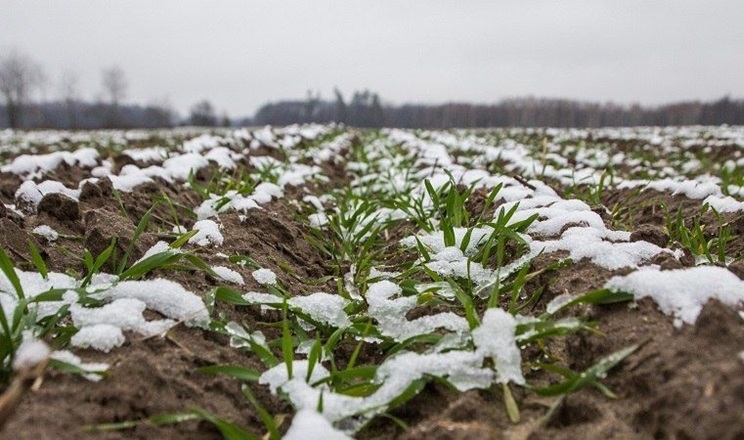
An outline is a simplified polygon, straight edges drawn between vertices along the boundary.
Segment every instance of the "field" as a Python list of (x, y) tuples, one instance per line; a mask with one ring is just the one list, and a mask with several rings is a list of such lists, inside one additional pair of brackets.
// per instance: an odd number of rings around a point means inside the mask
[(355, 130), (336, 125), (214, 131), (0, 132), (0, 423), (6, 419), (2, 439), (228, 438), (574, 439), (578, 438), (731, 439), (744, 437), (744, 235), (744, 127), (715, 127), (451, 131)]

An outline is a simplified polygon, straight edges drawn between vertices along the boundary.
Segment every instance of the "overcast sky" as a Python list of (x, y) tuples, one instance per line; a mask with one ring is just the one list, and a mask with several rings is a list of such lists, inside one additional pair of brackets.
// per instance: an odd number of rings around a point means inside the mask
[(77, 71), (83, 98), (94, 99), (100, 92), (100, 69), (118, 63), (125, 71), (130, 85), (126, 100), (145, 103), (166, 98), (184, 114), (193, 103), (205, 97), (232, 116), (250, 115), (265, 101), (305, 97), (307, 89), (319, 90), (324, 97), (331, 97), (334, 85), (348, 96), (356, 89), (369, 88), (391, 103), (466, 101), (485, 103), (527, 95), (629, 103), (656, 104), (685, 99), (714, 99), (726, 94), (744, 97), (744, 0), (603, 1), (391, 0), (229, 0), (125, 0), (0, 0), (0, 52), (16, 49), (40, 61), (49, 77), (48, 98), (54, 98), (62, 71)]

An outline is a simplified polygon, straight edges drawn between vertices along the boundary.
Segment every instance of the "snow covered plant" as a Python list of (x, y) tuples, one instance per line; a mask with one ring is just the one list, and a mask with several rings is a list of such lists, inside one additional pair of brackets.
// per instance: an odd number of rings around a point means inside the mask
[[(147, 251), (139, 260), (127, 266), (128, 250), (115, 266), (117, 274), (101, 273), (101, 269), (113, 253), (115, 241), (95, 258), (86, 250), (84, 259), (86, 274), (80, 278), (48, 271), (37, 249), (31, 244), (30, 251), (37, 270), (33, 272), (16, 269), (4, 250), (0, 249), (0, 350), (0, 382), (6, 383), (12, 374), (11, 368), (19, 347), (34, 341), (46, 340), (57, 350), (68, 347), (88, 347), (107, 352), (123, 344), (125, 340), (124, 331), (131, 331), (147, 336), (161, 334), (180, 321), (190, 326), (206, 327), (209, 323), (209, 315), (203, 300), (177, 283), (163, 279), (139, 280), (153, 270), (184, 266), (206, 271), (217, 278), (213, 270), (197, 257), (179, 249), (194, 233), (186, 233), (169, 245), (161, 241)], [(88, 375), (91, 371), (68, 352), (56, 351), (51, 354), (51, 365), (69, 371)], [(155, 311), (166, 318), (147, 321), (143, 314), (146, 308)], [(102, 365), (93, 369), (98, 372), (105, 370), (106, 366)]]

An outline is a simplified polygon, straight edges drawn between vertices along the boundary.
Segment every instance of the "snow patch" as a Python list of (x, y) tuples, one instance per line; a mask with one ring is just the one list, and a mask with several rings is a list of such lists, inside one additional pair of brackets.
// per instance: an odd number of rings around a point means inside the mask
[(628, 275), (614, 277), (606, 283), (605, 288), (630, 293), (637, 299), (648, 297), (652, 298), (663, 312), (674, 317), (674, 323), (676, 327), (680, 327), (684, 324), (694, 324), (705, 303), (711, 299), (717, 299), (722, 303), (731, 307), (736, 307), (744, 304), (744, 282), (731, 272), (725, 268), (713, 266), (699, 266), (693, 268), (663, 271), (653, 267), (640, 269)]

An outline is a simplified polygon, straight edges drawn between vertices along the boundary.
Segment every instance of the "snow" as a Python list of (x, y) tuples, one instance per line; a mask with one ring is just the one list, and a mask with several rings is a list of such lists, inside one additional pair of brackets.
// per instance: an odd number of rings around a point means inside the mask
[(741, 306), (744, 302), (744, 282), (731, 272), (725, 268), (713, 266), (699, 266), (693, 268), (663, 271), (653, 267), (643, 268), (624, 276), (616, 276), (609, 280), (604, 287), (617, 291), (621, 291), (633, 294), (636, 299), (648, 297), (656, 302), (661, 311), (674, 317), (675, 326), (680, 328), (683, 324), (694, 324), (705, 303), (711, 299), (716, 299), (726, 305), (733, 307)]
[(401, 296), (402, 290), (399, 286), (389, 280), (384, 280), (370, 284), (365, 295), (368, 305), (368, 315), (377, 320), (380, 333), (399, 341), (403, 341), (414, 336), (431, 333), (438, 329), (444, 329), (459, 333), (467, 331), (468, 325), (465, 319), (451, 312), (446, 312), (425, 316), (409, 321), (405, 315), (417, 305), (418, 298), (414, 296)]
[(351, 438), (344, 433), (335, 429), (329, 421), (319, 413), (309, 409), (303, 409), (294, 415), (292, 424), (283, 438), (285, 440), (307, 440), (311, 439), (326, 440), (350, 440)]
[(123, 330), (135, 330), (141, 326), (145, 321), (142, 314), (146, 308), (146, 304), (138, 299), (128, 298), (122, 298), (113, 301), (100, 307), (87, 307), (77, 304), (70, 305), (70, 314), (76, 328), (80, 328), (102, 324), (112, 325), (120, 328)]
[(311, 214), (308, 216), (308, 220), (311, 227), (318, 228), (328, 224), (329, 220), (326, 214), (320, 212), (318, 213)]
[(299, 308), (316, 320), (334, 327), (339, 328), (350, 326), (351, 322), (344, 311), (344, 307), (349, 304), (349, 301), (340, 296), (322, 292), (318, 292), (305, 296), (294, 296), (287, 301), (290, 306)]
[(91, 168), (97, 165), (99, 156), (98, 151), (93, 148), (82, 148), (73, 152), (60, 151), (46, 154), (30, 155), (21, 155), (15, 158), (10, 164), (0, 167), (0, 171), (13, 173), (19, 175), (29, 178), (39, 177), (45, 173), (54, 170), (64, 163), (71, 166), (78, 165), (76, 166)]
[(212, 245), (213, 246), (219, 246), (223, 244), (224, 238), (220, 231), (219, 225), (214, 220), (198, 220), (191, 229), (199, 231), (194, 236), (189, 239), (189, 242), (203, 247)]
[(148, 148), (137, 148), (129, 149), (122, 153), (136, 161), (143, 162), (153, 162), (160, 161), (166, 158), (169, 151), (162, 147), (152, 147)]
[(47, 344), (42, 341), (36, 340), (24, 340), (16, 351), (12, 366), (13, 370), (17, 372), (27, 370), (45, 361), (49, 358), (51, 351)]
[(69, 351), (65, 350), (59, 350), (51, 353), (50, 358), (62, 362), (72, 365), (79, 368), (87, 373), (82, 374), (83, 377), (90, 381), (95, 382), (99, 381), (103, 378), (103, 374), (109, 369), (109, 364), (103, 363), (86, 363), (81, 360), (81, 358)]
[(80, 190), (69, 189), (59, 182), (51, 180), (46, 180), (38, 184), (31, 180), (27, 180), (21, 184), (15, 194), (16, 204), (20, 207), (25, 208), (34, 213), (38, 205), (44, 195), (55, 193), (59, 193), (78, 201)]
[(244, 300), (252, 304), (281, 304), (284, 299), (276, 295), (266, 293), (254, 292), (247, 292), (242, 296)]
[[(643, 241), (630, 242), (630, 233), (608, 229), (603, 218), (582, 201), (563, 198), (539, 179), (549, 178), (558, 183), (597, 185), (608, 163), (647, 169), (653, 178), (642, 180), (616, 178), (620, 188), (650, 189), (694, 198), (720, 212), (744, 212), (743, 190), (733, 184), (724, 195), (719, 178), (701, 175), (692, 180), (676, 175), (671, 156), (655, 161), (579, 146), (588, 131), (551, 129), (539, 159), (531, 147), (512, 140), (496, 140), (466, 132), (416, 132), (405, 130), (382, 130), (382, 136), (363, 147), (371, 162), (335, 162), (351, 140), (349, 133), (318, 145), (297, 147), (306, 139), (314, 139), (333, 130), (331, 126), (292, 126), (281, 129), (238, 130), (224, 137), (204, 133), (175, 148), (156, 147), (122, 152), (148, 167), (127, 165), (115, 176), (111, 162), (100, 158), (93, 148), (17, 158), (0, 169), (27, 178), (15, 194), (18, 208), (33, 212), (44, 194), (57, 192), (77, 200), (80, 188), (68, 188), (56, 180), (38, 181), (45, 173), (66, 163), (92, 168), (90, 182), (107, 175), (116, 190), (129, 192), (157, 177), (184, 185), (190, 174), (208, 166), (231, 170), (253, 149), (263, 146), (280, 149), (290, 158), (286, 163), (267, 156), (249, 156), (250, 163), (264, 175), (250, 174), (257, 183), (254, 190), (211, 195), (193, 210), (198, 217), (190, 243), (199, 246), (223, 246), (225, 238), (215, 217), (225, 211), (271, 210), (270, 202), (283, 196), (287, 185), (300, 186), (311, 180), (325, 178), (319, 163), (333, 161), (359, 177), (353, 181), (357, 195), (366, 190), (412, 194), (429, 210), (433, 205), (422, 183), (425, 178), (437, 189), (454, 179), (459, 184), (488, 189), (503, 183), (498, 199), (503, 201), (495, 216), (515, 207), (510, 226), (535, 214), (539, 216), (521, 237), (526, 243), (526, 253), (497, 272), (471, 260), (482, 243), (493, 233), (493, 227), (455, 228), (455, 246), (446, 246), (442, 231), (419, 232), (400, 241), (414, 250), (419, 239), (430, 252), (431, 260), (415, 262), (445, 277), (470, 278), (478, 295), (538, 255), (565, 251), (575, 261), (585, 259), (607, 270), (625, 269), (629, 274), (612, 278), (605, 286), (655, 300), (661, 310), (673, 316), (676, 325), (693, 324), (707, 300), (715, 298), (734, 308), (744, 304), (744, 283), (723, 267), (700, 267), (670, 271), (644, 266), (654, 256), (671, 251)], [(525, 384), (521, 365), (516, 326), (531, 319), (512, 315), (498, 308), (486, 310), (478, 327), (471, 331), (466, 319), (453, 313), (436, 313), (410, 320), (405, 316), (418, 305), (420, 291), (450, 300), (454, 293), (447, 283), (420, 283), (413, 294), (405, 297), (393, 274), (371, 268), (366, 293), (356, 286), (354, 261), (343, 283), (354, 300), (367, 302), (366, 316), (375, 321), (382, 337), (358, 337), (372, 344), (387, 338), (400, 342), (419, 335), (438, 333), (443, 339), (422, 353), (402, 351), (382, 362), (374, 379), (381, 387), (366, 398), (333, 393), (327, 385), (309, 385), (331, 374), (320, 364), (316, 365), (309, 383), (305, 381), (308, 361), (295, 360), (293, 378), (289, 378), (283, 362), (264, 373), (259, 380), (273, 391), (285, 393), (298, 410), (286, 438), (346, 438), (416, 380), (432, 376), (444, 377), (458, 389), (489, 388), (495, 383)], [(210, 319), (202, 297), (169, 280), (119, 281), (114, 275), (96, 275), (86, 293), (105, 302), (101, 307), (83, 307), (75, 290), (67, 291), (62, 301), (30, 305), (40, 317), (48, 316), (68, 304), (72, 323), (80, 330), (72, 337), (72, 346), (108, 351), (124, 344), (126, 331), (148, 336), (162, 333), (180, 321), (193, 326), (207, 327)], [(339, 295), (319, 292), (306, 296), (290, 295), (287, 304), (329, 327), (348, 327), (355, 318), (344, 311), (350, 302)], [(701, 145), (699, 129), (648, 129), (602, 129), (600, 139), (641, 139), (665, 155), (672, 144)], [(35, 273), (18, 271), (25, 292), (30, 298), (51, 288), (76, 289), (80, 282), (63, 274), (50, 273), (47, 281)], [(323, 227), (334, 213), (332, 198), (304, 195), (310, 226)], [(231, 321), (225, 327), (232, 347), (250, 347), (249, 341), (268, 348), (265, 336)], [(0, 302), (8, 318), (19, 302), (9, 281), (0, 273)], [(22, 343), (15, 361), (21, 363), (44, 358), (44, 346)], [(242, 274), (222, 265), (211, 267), (221, 281), (244, 285)], [(266, 293), (248, 292), (242, 297), (252, 304), (281, 304), (284, 298)], [(379, 222), (408, 217), (402, 210), (382, 208), (364, 221)], [(278, 277), (269, 269), (258, 269), (250, 275), (262, 286), (276, 286)], [(486, 169), (498, 159), (509, 174), (523, 176), (530, 184), (523, 184), (508, 175), (493, 175)], [(547, 313), (554, 313), (581, 292), (557, 296), (547, 307)], [(689, 156), (684, 164), (675, 166), (683, 172), (695, 173), (704, 165)], [(138, 261), (161, 252), (178, 253), (165, 242), (158, 242)], [(32, 231), (52, 242), (59, 235), (51, 228), (43, 224)], [(69, 352), (54, 352), (51, 356), (84, 365)], [(162, 314), (166, 319), (145, 320), (146, 308)], [(744, 163), (744, 158), (733, 158), (724, 165), (730, 170)], [(733, 131), (736, 142), (744, 146), (740, 128)], [(461, 250), (465, 235), (470, 232), (470, 243)], [(577, 325), (570, 318), (555, 325)], [(316, 411), (322, 394), (324, 403), (322, 413)], [(308, 353), (308, 341), (296, 353)], [(106, 364), (84, 368), (106, 370)], [(402, 155), (388, 147), (399, 144)], [(409, 171), (399, 169), (404, 160)], [(734, 142), (721, 140), (723, 146)]]
[(205, 150), (213, 149), (219, 146), (221, 138), (208, 134), (204, 134), (183, 142), (182, 149), (187, 153), (200, 153)]
[(635, 268), (645, 261), (664, 251), (656, 245), (643, 241), (629, 242), (615, 242), (607, 240), (607, 231), (592, 227), (571, 227), (564, 232), (558, 240), (542, 241), (535, 241), (531, 243), (532, 252), (538, 252), (550, 253), (560, 251), (568, 251), (572, 260), (577, 261), (586, 258), (599, 266), (609, 270), (614, 270), (627, 267)]
[(162, 253), (177, 254), (181, 253), (181, 249), (172, 248), (167, 242), (163, 241), (159, 241), (150, 248), (143, 254), (141, 258), (136, 261), (133, 265), (137, 264), (150, 257), (154, 255)]
[(515, 333), (517, 322), (512, 315), (498, 308), (491, 308), (485, 312), (480, 326), (472, 331), (472, 337), (478, 353), (484, 357), (494, 358), (498, 377), (497, 381), (501, 383), (513, 382), (520, 385), (526, 384), (521, 371), (521, 354), (515, 340)]
[(50, 242), (56, 241), (59, 237), (59, 233), (51, 227), (47, 225), (40, 225), (33, 229), (32, 232), (34, 234), (40, 236), (44, 238)]
[[(123, 344), (125, 339), (122, 331), (134, 331), (145, 336), (150, 336), (163, 333), (178, 321), (182, 321), (188, 326), (197, 326), (206, 328), (209, 322), (209, 316), (206, 306), (201, 298), (173, 281), (162, 279), (117, 282), (115, 275), (99, 274), (93, 277), (91, 285), (86, 289), (88, 294), (108, 302), (99, 307), (86, 307), (77, 303), (79, 295), (73, 290), (64, 293), (62, 301), (44, 302), (31, 305), (38, 319), (55, 314), (63, 306), (68, 305), (73, 324), (79, 330), (71, 341), (73, 346), (88, 347), (104, 351), (108, 351)], [(24, 292), (28, 299), (51, 289), (76, 289), (79, 282), (65, 274), (50, 272), (46, 280), (39, 273), (16, 270)], [(12, 285), (4, 274), (0, 274), (0, 304), (5, 312), (7, 319), (12, 319), (12, 314), (19, 303)], [(145, 308), (155, 311), (170, 319), (146, 321), (143, 314)]]
[(121, 329), (116, 326), (108, 324), (98, 324), (91, 326), (82, 328), (71, 338), (70, 342), (73, 347), (87, 348), (91, 348), (108, 353), (111, 349), (122, 346), (126, 339)]
[(458, 247), (447, 247), (431, 256), (431, 261), (424, 265), (431, 270), (445, 277), (453, 277), (465, 279), (469, 278), (479, 285), (490, 281), (493, 275), (492, 271), (484, 268), (481, 264), (468, 259)]
[(104, 297), (113, 300), (124, 298), (130, 298), (137, 299), (145, 303), (148, 309), (156, 311), (169, 318), (184, 322), (188, 326), (195, 326), (206, 328), (209, 322), (209, 314), (201, 297), (187, 290), (177, 282), (164, 279), (153, 279), (144, 281), (124, 281), (118, 283), (103, 293)]
[(224, 266), (212, 266), (211, 270), (212, 269), (215, 273), (221, 280), (240, 285), (244, 285), (245, 282), (242, 276), (237, 272), (231, 269)]
[(172, 157), (163, 162), (162, 167), (168, 174), (173, 179), (184, 181), (188, 179), (189, 175), (196, 172), (200, 169), (208, 166), (209, 162), (206, 158), (199, 154), (193, 153), (189, 153)]
[(270, 286), (275, 286), (277, 283), (277, 277), (275, 273), (269, 269), (262, 268), (256, 270), (252, 273), (253, 279), (261, 285)]
[(732, 197), (728, 196), (724, 197), (708, 196), (702, 203), (707, 204), (716, 211), (720, 213), (744, 211), (744, 203), (738, 201)]
[(107, 177), (111, 180), (113, 188), (121, 192), (132, 192), (137, 187), (143, 184), (148, 183), (153, 181), (150, 177), (143, 174), (130, 174), (128, 175), (110, 175)]
[(546, 313), (551, 314), (555, 313), (562, 308), (575, 299), (578, 295), (571, 294), (565, 293), (567, 294), (562, 294), (555, 297), (547, 304), (546, 309)]

